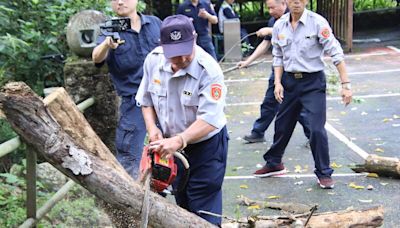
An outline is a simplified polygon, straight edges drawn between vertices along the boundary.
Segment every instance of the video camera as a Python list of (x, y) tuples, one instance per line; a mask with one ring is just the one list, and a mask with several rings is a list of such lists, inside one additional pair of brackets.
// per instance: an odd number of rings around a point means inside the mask
[(131, 29), (131, 22), (129, 17), (115, 17), (108, 20), (104, 23), (100, 25), (100, 30), (103, 35), (107, 36), (111, 36), (114, 42), (117, 42), (120, 38), (119, 32), (124, 31)]

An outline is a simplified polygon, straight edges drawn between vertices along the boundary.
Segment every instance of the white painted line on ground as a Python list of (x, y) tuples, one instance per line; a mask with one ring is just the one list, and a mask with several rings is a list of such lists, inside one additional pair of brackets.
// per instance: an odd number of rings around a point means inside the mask
[[(271, 177), (274, 178), (316, 178), (316, 175), (314, 174), (284, 174), (286, 175), (282, 175)], [(336, 177), (351, 177), (362, 176), (366, 176), (369, 174), (367, 173), (337, 173), (339, 174), (334, 174), (331, 176)], [(251, 179), (255, 179), (259, 177), (251, 176), (225, 176), (224, 179), (227, 180), (238, 180)], [(258, 178), (261, 179), (266, 179), (264, 178)]]
[(326, 130), (332, 134), (338, 139), (351, 149), (361, 157), (365, 160), (369, 155), (368, 153), (359, 147), (345, 136), (337, 130), (331, 125), (327, 122), (326, 121), (325, 128)]
[(373, 74), (388, 73), (396, 72), (400, 72), (400, 69), (392, 69), (388, 70), (383, 70), (373, 71), (357, 72), (349, 72), (348, 75), (360, 75)]
[(388, 46), (386, 47), (399, 53), (400, 53), (400, 49), (393, 46)]
[[(400, 96), (400, 93), (391, 93), (389, 94), (381, 94), (365, 95), (357, 96), (354, 98), (361, 99), (377, 98), (390, 97), (395, 97)], [(262, 103), (260, 102), (244, 102), (240, 103), (234, 103), (228, 104), (225, 106), (244, 106), (259, 105)], [(327, 100), (330, 101), (338, 100), (342, 100), (342, 98), (340, 97), (328, 97)]]
[[(353, 98), (362, 99), (375, 98), (392, 97), (400, 96), (400, 93), (392, 93), (388, 94), (381, 94), (365, 95), (356, 96)], [(340, 97), (328, 97), (327, 99), (328, 101), (337, 100), (342, 100), (342, 98)]]
[[(400, 69), (390, 69), (388, 70), (381, 70), (373, 71), (355, 72), (349, 72), (348, 75), (363, 75), (378, 74), (387, 73), (400, 72)], [(247, 82), (252, 81), (256, 81), (260, 80), (264, 81), (270, 78), (268, 77), (261, 77), (259, 78), (254, 78), (236, 79), (230, 79), (223, 81), (226, 83)]]

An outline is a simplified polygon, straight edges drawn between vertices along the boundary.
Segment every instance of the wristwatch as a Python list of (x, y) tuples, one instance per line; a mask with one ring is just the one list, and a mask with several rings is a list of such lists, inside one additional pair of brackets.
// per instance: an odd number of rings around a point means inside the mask
[(342, 85), (342, 89), (349, 90), (351, 90), (351, 83), (349, 82), (345, 82), (341, 83)]

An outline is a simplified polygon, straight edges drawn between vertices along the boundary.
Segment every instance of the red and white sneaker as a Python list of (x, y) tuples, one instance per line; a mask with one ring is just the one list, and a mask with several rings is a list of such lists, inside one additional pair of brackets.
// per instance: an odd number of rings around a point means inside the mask
[(330, 177), (320, 177), (322, 178), (318, 178), (318, 183), (322, 189), (333, 189), (334, 187), (334, 182), (332, 178)]
[(286, 173), (286, 170), (282, 163), (276, 166), (270, 167), (266, 165), (252, 174), (255, 176), (258, 177), (267, 177), (281, 175)]

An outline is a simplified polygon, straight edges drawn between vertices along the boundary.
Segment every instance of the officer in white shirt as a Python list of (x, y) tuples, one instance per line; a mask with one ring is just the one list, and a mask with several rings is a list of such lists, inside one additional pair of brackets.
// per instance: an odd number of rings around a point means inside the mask
[[(331, 177), (333, 171), (330, 164), (327, 133), (324, 127), (326, 120), (326, 78), (325, 80), (323, 57), (324, 53), (328, 54), (332, 59), (340, 75), (342, 86), (341, 94), (345, 105), (350, 104), (352, 97), (350, 83), (345, 66), (343, 50), (333, 34), (328, 22), (321, 16), (306, 9), (307, 0), (286, 0), (291, 14), (285, 14), (275, 23), (272, 34), (273, 54), (273, 63), (275, 74), (275, 97), (281, 105), (276, 120), (274, 142), (270, 149), (264, 154), (265, 166), (255, 172), (255, 176), (266, 177), (284, 173), (285, 169), (282, 163), (283, 154), (292, 134), (299, 115), (303, 107), (307, 112), (307, 118), (310, 125), (310, 145), (315, 163), (315, 171), (320, 187), (325, 189), (334, 187), (334, 183)], [(283, 72), (287, 73), (282, 77)]]
[[(225, 98), (227, 91), (224, 81), (222, 71), (216, 61), (200, 47), (195, 44), (196, 34), (193, 24), (188, 17), (181, 15), (175, 15), (166, 18), (161, 25), (161, 45), (152, 51), (147, 57), (144, 64), (144, 75), (136, 97), (137, 101), (141, 104), (151, 146), (155, 148), (154, 150), (164, 156), (171, 156), (176, 150), (184, 150), (190, 165), (190, 175), (186, 188), (175, 196), (178, 205), (195, 213), (214, 224), (221, 225), (221, 218), (199, 213), (202, 210), (218, 214), (222, 214), (222, 193), (221, 188), (225, 172), (228, 143), (228, 136), (226, 128), (226, 120), (224, 112)], [(178, 171), (178, 176), (174, 186), (179, 183), (180, 176)], [(156, 125), (158, 121), (160, 128)]]

